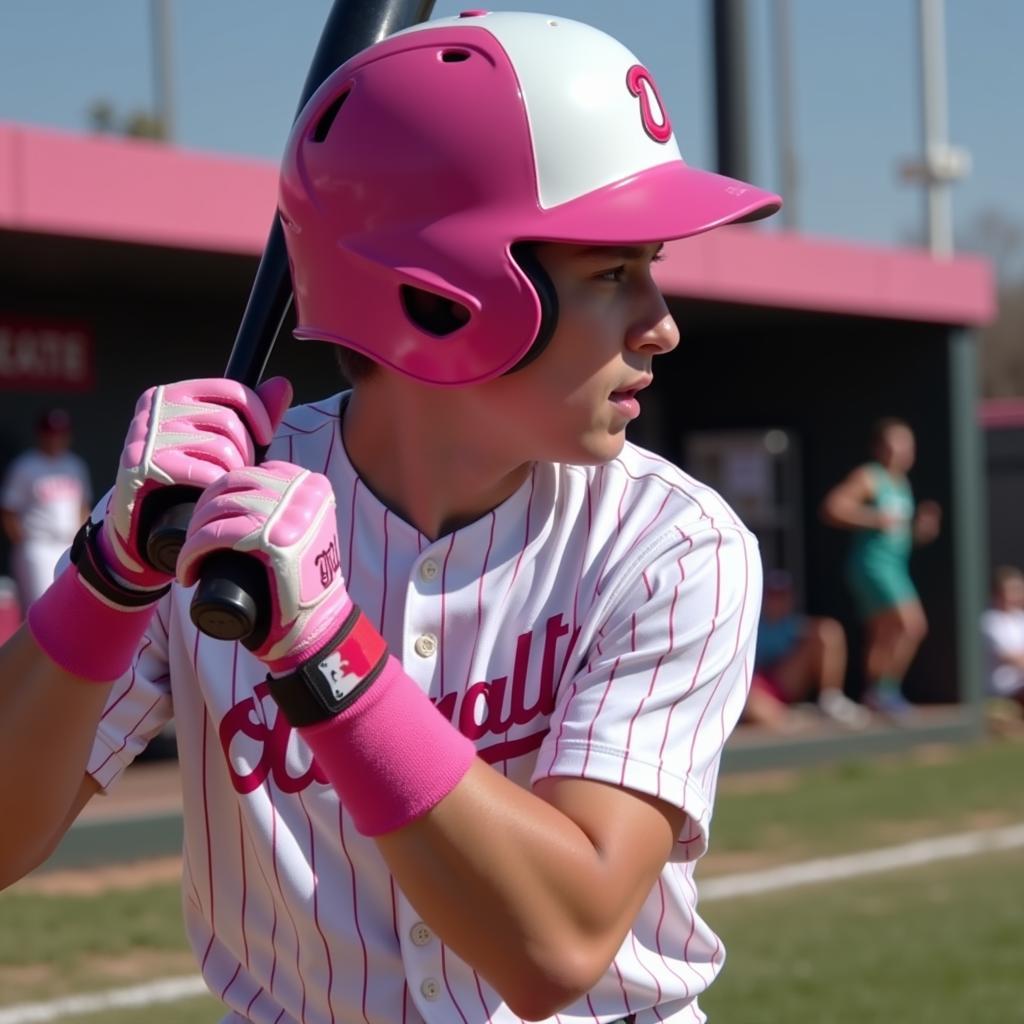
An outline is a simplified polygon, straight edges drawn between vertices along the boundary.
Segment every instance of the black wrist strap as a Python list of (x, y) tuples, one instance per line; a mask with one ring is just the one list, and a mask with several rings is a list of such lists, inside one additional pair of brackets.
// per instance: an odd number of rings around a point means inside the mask
[(353, 704), (379, 676), (387, 662), (389, 652), (385, 641), (357, 606), (353, 605), (352, 610), (334, 636), (314, 655), (288, 675), (276, 678), (267, 676), (268, 687), (281, 712), (293, 727), (312, 725), (332, 718)]
[(76, 567), (80, 576), (93, 590), (112, 603), (127, 609), (132, 609), (152, 605), (170, 591), (170, 585), (154, 590), (141, 591), (126, 587), (115, 579), (107, 568), (98, 546), (97, 536), (101, 525), (87, 519), (76, 535), (71, 547), (70, 560)]

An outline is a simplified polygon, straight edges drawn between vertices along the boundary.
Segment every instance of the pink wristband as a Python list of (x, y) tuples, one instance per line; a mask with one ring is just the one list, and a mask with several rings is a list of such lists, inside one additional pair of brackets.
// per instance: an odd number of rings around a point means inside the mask
[(298, 730), (354, 821), (359, 832), (370, 837), (393, 831), (426, 813), (455, 788), (473, 762), (476, 752), (473, 743), (459, 733), (440, 713), (392, 655), (380, 675), (354, 704), (333, 718)]
[(28, 627), (40, 648), (59, 666), (75, 676), (91, 682), (104, 683), (116, 680), (130, 667), (137, 648), (155, 610), (156, 603), (136, 608), (117, 607), (99, 596), (80, 576), (73, 564), (63, 571), (39, 599), (29, 607), (27, 618)]

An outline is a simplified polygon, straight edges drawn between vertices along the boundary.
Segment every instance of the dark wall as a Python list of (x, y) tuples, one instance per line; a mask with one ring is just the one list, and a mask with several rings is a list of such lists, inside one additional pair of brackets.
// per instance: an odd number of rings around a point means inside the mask
[(938, 327), (752, 310), (740, 311), (676, 304), (674, 311), (684, 336), (678, 351), (656, 363), (655, 422), (640, 440), (682, 465), (687, 432), (719, 428), (783, 428), (798, 435), (802, 452), (807, 611), (837, 617), (843, 622), (852, 647), (848, 687), (855, 694), (862, 689), (860, 628), (841, 578), (849, 536), (821, 524), (817, 508), (828, 489), (869, 456), (868, 439), (873, 420), (890, 414), (907, 419), (918, 436), (919, 457), (910, 477), (917, 499), (935, 498), (946, 515), (941, 539), (915, 552), (911, 565), (932, 629), (907, 679), (907, 693), (922, 702), (956, 700), (949, 455), (949, 393), (946, 331)]
[(1024, 507), (1024, 427), (1010, 428), (992, 428), (985, 431), (985, 464), (988, 498), (988, 523), (990, 558), (990, 566), (1011, 565), (1024, 568), (1024, 530), (1021, 526), (1021, 511)]

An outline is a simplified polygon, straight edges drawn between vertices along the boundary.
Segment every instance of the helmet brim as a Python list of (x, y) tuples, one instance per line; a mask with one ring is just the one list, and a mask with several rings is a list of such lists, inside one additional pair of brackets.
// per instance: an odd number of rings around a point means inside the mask
[(689, 167), (680, 160), (654, 167), (553, 208), (540, 211), (531, 236), (533, 240), (601, 245), (652, 243), (688, 237), (728, 224), (756, 221), (777, 212), (782, 206), (781, 197), (744, 182), (711, 172)]

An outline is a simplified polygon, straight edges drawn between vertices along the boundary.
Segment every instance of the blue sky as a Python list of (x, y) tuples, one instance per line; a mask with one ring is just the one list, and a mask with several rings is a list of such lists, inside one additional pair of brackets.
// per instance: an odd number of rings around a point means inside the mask
[[(920, 151), (916, 0), (791, 0), (795, 114), (800, 180), (796, 203), (801, 228), (809, 233), (880, 244), (900, 243), (921, 230), (923, 201), (920, 190), (900, 182), (897, 166)], [(172, 0), (177, 138), (181, 146), (277, 160), (331, 0)], [(153, 95), (148, 0), (0, 0), (0, 118), (85, 131), (90, 101), (105, 96), (123, 111), (151, 106)], [(1023, 0), (946, 0), (950, 138), (973, 154), (973, 174), (954, 188), (955, 219), (960, 230), (986, 209), (997, 208), (1024, 224), (1024, 136), (1018, 104), (1024, 92), (1024, 66), (1019, 49), (1024, 36)], [(636, 52), (657, 77), (686, 159), (697, 166), (713, 166), (714, 150), (708, 0), (491, 0), (490, 8), (538, 10), (587, 21), (615, 35)], [(768, 187), (779, 187), (770, 44), (771, 0), (751, 0), (750, 80), (755, 116), (753, 180)], [(471, 4), (437, 0), (435, 16), (450, 15)]]

